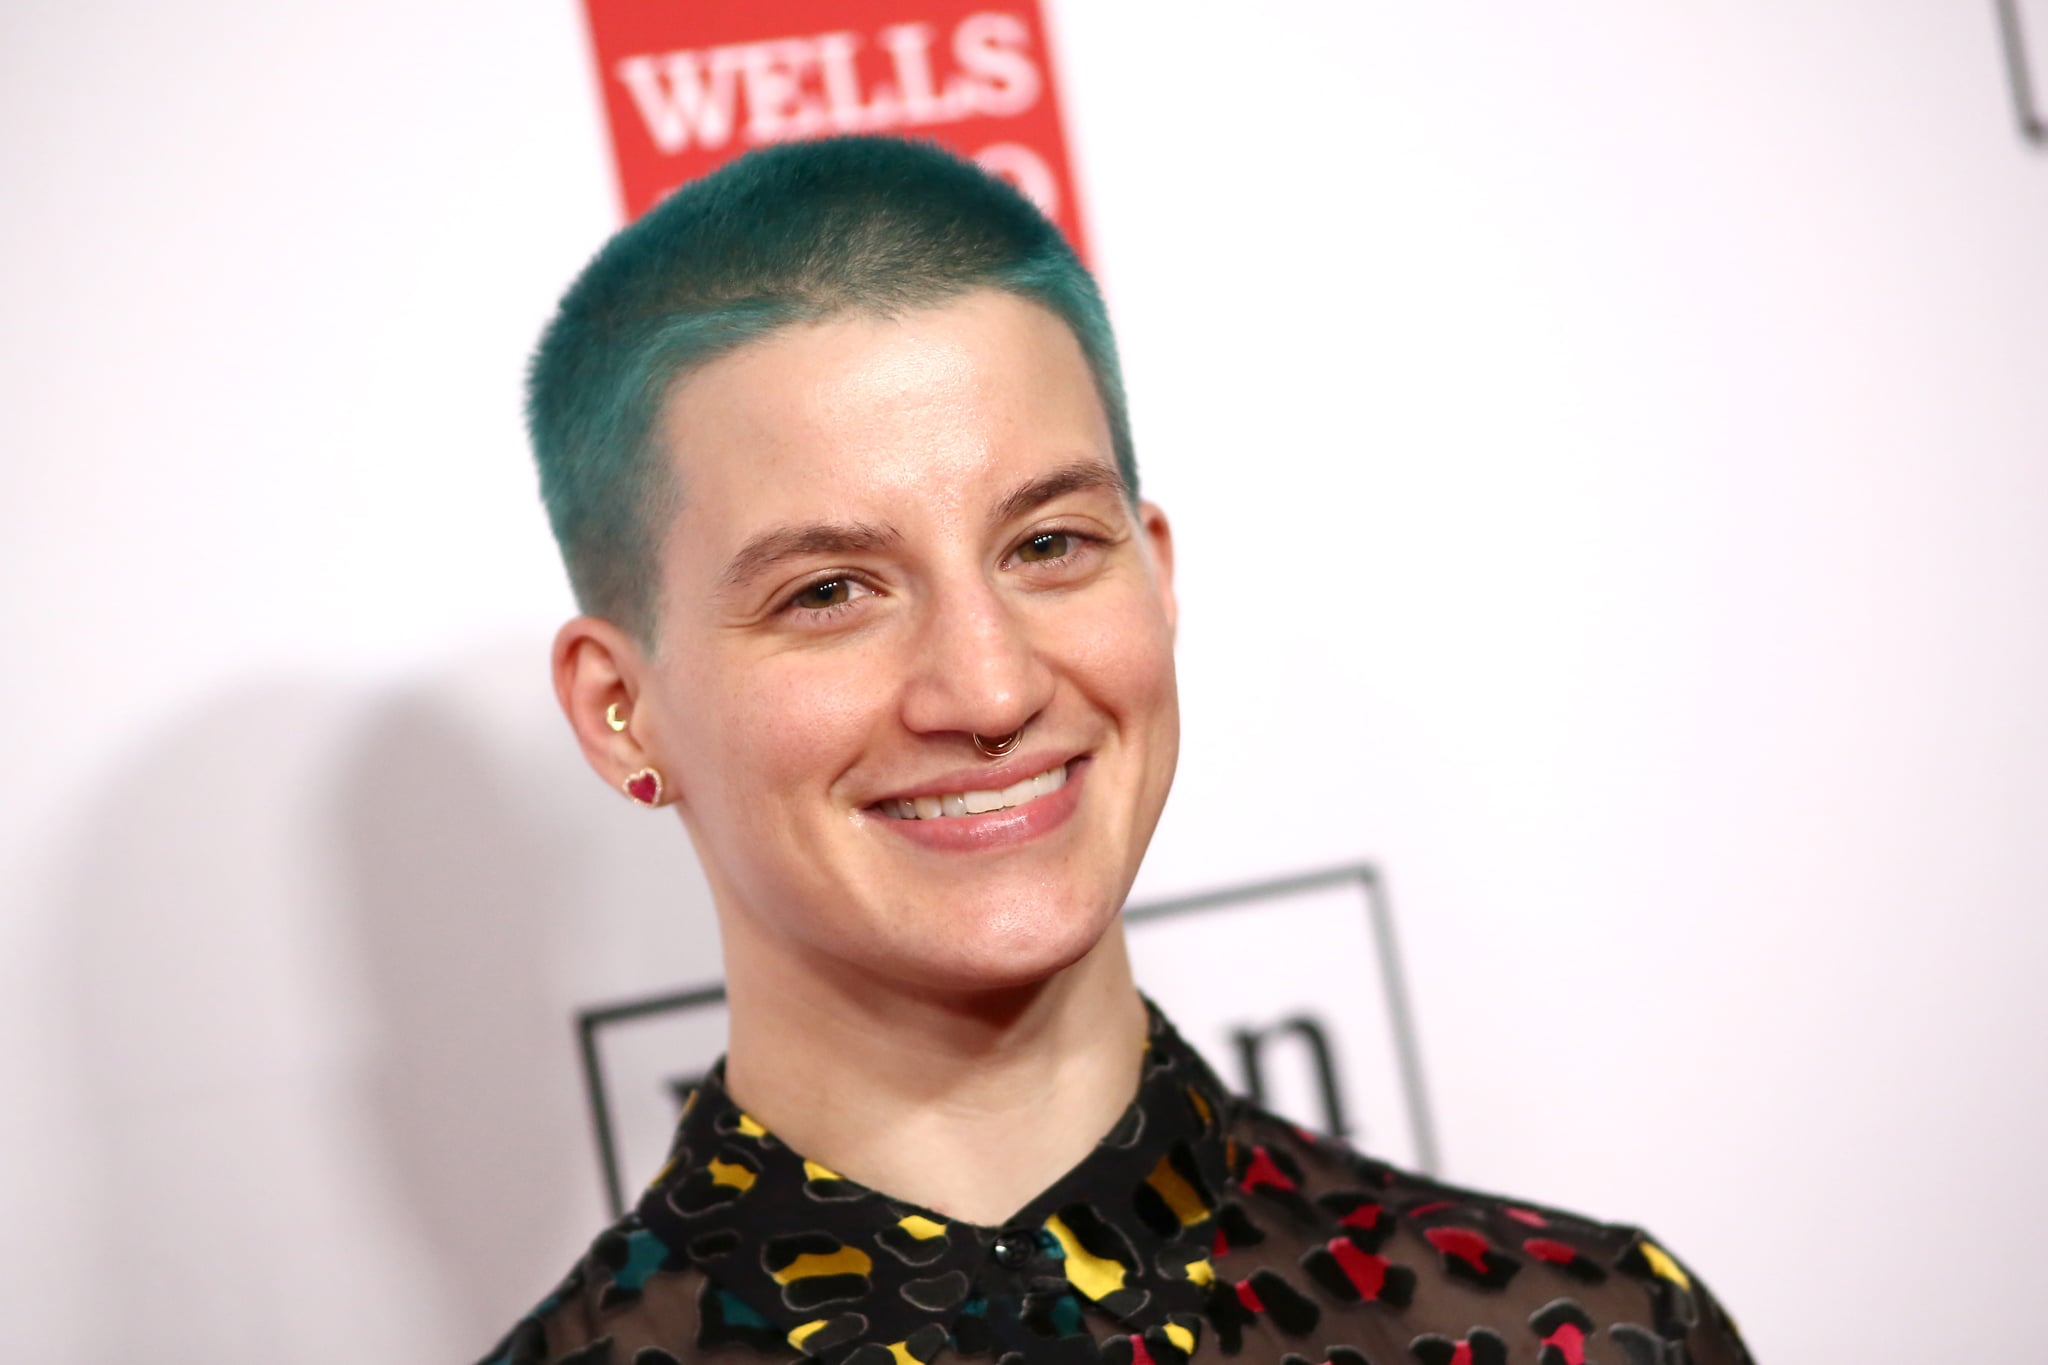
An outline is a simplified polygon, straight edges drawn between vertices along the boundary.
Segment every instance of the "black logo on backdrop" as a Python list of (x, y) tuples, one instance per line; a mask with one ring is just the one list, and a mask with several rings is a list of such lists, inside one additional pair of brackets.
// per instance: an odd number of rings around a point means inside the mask
[(2048, 80), (2048, 59), (2040, 56), (2048, 47), (2048, 35), (2039, 31), (2040, 23), (2025, 23), (2021, 12), (2022, 0), (1995, 0), (2014, 108), (2022, 136), (2037, 146), (2048, 147), (2048, 112), (2043, 109), (2037, 77)]
[[(1347, 886), (1361, 895), (1367, 918), (1367, 961), (1386, 1015), (1381, 1025), (1392, 1053), (1392, 1084), (1399, 1086), (1413, 1163), (1427, 1174), (1436, 1168), (1435, 1144), (1406, 989), (1395, 944), (1391, 912), (1378, 871), (1365, 864), (1233, 887), (1126, 909), (1125, 921), (1133, 927), (1150, 924), (1191, 926), (1199, 918)], [(1264, 1018), (1233, 1019), (1228, 1029), (1228, 1055), (1211, 1057), (1240, 1092), (1257, 1102), (1266, 1100), (1274, 1082), (1292, 1077), (1315, 1097), (1320, 1129), (1338, 1137), (1359, 1138), (1338, 1058), (1341, 1039), (1324, 1011), (1311, 1006)], [(623, 1026), (707, 1016), (710, 1023), (726, 1000), (722, 984), (582, 1009), (576, 1020), (587, 1095), (605, 1190), (614, 1218), (623, 1212), (620, 1145), (613, 1084), (616, 1067), (607, 1068), (605, 1039)], [(702, 1069), (639, 1079), (665, 1090), (670, 1116), (701, 1077)]]

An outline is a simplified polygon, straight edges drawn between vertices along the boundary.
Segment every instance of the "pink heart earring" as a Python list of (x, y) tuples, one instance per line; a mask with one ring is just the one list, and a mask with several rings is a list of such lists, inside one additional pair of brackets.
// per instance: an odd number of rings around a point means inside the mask
[(625, 777), (620, 787), (629, 798), (644, 806), (653, 807), (659, 806), (663, 788), (662, 778), (657, 770), (651, 767), (645, 767)]

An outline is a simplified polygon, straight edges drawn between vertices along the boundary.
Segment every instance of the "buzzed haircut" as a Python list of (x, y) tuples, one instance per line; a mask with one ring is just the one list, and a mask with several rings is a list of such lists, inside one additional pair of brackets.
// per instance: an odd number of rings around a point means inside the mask
[(1083, 351), (1108, 422), (1126, 496), (1137, 499), (1137, 474), (1114, 338), (1097, 286), (1058, 228), (1010, 184), (929, 143), (884, 137), (852, 136), (777, 145), (750, 153), (679, 189), (609, 240), (569, 288), (542, 337), (528, 371), (527, 422), (548, 515), (580, 607), (654, 645), (661, 537), (684, 496), (656, 432), (662, 404), (681, 376), (779, 327), (846, 314), (886, 316), (940, 304), (980, 287), (1001, 290), (1045, 306), (1068, 325)]

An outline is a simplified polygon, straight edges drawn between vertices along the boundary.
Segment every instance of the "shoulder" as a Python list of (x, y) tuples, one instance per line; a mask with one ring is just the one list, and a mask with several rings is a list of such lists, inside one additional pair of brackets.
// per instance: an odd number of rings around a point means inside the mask
[(1592, 1218), (1531, 1200), (1454, 1185), (1374, 1159), (1333, 1138), (1314, 1134), (1240, 1099), (1231, 1106), (1232, 1165), (1238, 1191), (1254, 1217), (1285, 1219), (1313, 1235), (1333, 1233), (1327, 1245), (1309, 1247), (1298, 1263), (1307, 1277), (1341, 1293), (1360, 1261), (1349, 1250), (1370, 1255), (1421, 1317), (1433, 1320), (1414, 1340), (1414, 1355), (1423, 1362), (1523, 1358), (1510, 1344), (1518, 1338), (1560, 1348), (1540, 1360), (1575, 1361), (1597, 1336), (1616, 1344), (1629, 1365), (1750, 1365), (1751, 1359), (1728, 1315), (1694, 1271), (1639, 1226)]
[(665, 1365), (685, 1359), (686, 1343), (698, 1343), (707, 1329), (711, 1337), (726, 1335), (774, 1355), (787, 1346), (775, 1333), (762, 1340), (763, 1324), (742, 1320), (720, 1323), (724, 1299), (681, 1249), (669, 1245), (634, 1212), (602, 1231), (560, 1284), (506, 1334), (478, 1365), (624, 1365)]

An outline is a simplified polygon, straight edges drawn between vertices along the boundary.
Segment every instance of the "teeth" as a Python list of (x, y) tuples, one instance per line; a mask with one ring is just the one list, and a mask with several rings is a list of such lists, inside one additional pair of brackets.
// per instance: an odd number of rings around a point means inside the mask
[(891, 799), (880, 802), (877, 808), (887, 817), (899, 819), (932, 819), (984, 813), (1022, 805), (1059, 790), (1067, 781), (1067, 767), (1063, 764), (1048, 771), (1020, 781), (1003, 790), (984, 790), (907, 799)]

